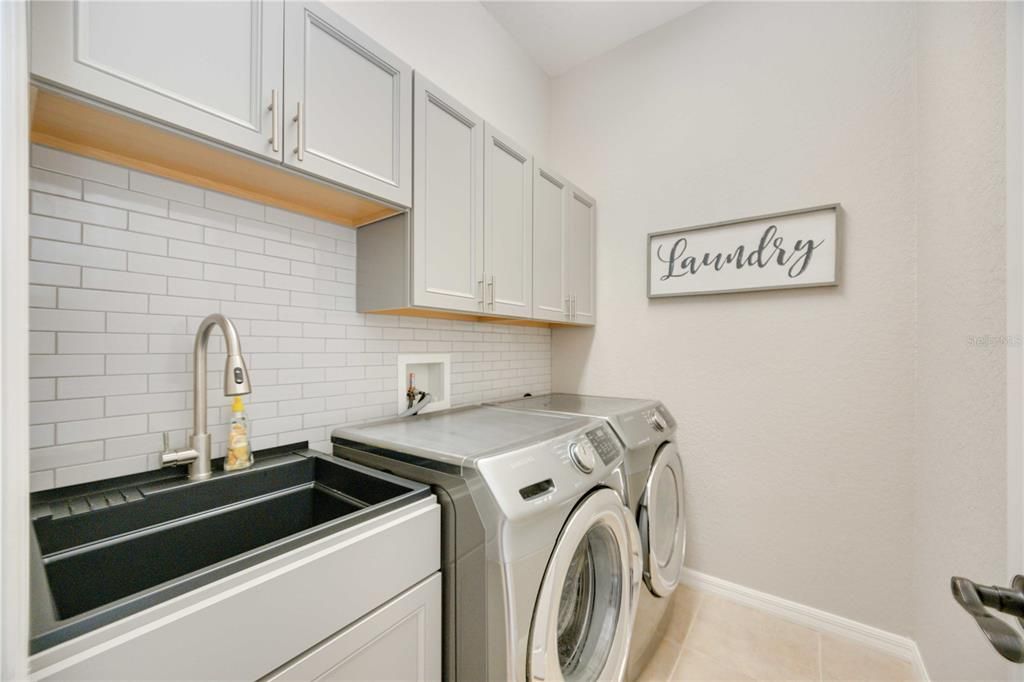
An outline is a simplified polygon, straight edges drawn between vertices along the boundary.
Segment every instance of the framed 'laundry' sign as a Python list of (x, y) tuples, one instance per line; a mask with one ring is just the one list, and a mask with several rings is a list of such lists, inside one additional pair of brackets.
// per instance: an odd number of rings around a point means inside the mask
[(652, 233), (648, 234), (648, 298), (833, 285), (837, 284), (838, 230), (839, 203), (818, 207)]

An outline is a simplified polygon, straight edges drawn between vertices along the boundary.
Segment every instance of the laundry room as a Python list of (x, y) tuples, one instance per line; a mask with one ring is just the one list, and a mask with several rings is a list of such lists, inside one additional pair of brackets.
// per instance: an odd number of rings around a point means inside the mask
[(1024, 2), (613, 0), (0, 0), (0, 677), (5, 680), (350, 680), (354, 681), (1021, 680), (1024, 650)]

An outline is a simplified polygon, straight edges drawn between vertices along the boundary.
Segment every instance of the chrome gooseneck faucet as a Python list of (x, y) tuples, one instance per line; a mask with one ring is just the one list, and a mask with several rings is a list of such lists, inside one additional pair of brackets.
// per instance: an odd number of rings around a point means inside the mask
[(167, 444), (168, 434), (164, 432), (164, 451), (162, 461), (164, 466), (189, 463), (189, 480), (201, 480), (209, 478), (212, 474), (211, 457), (211, 437), (207, 430), (207, 348), (210, 335), (214, 325), (220, 326), (228, 350), (224, 378), (224, 396), (237, 396), (251, 393), (248, 372), (241, 354), (240, 340), (236, 328), (229, 319), (219, 314), (211, 314), (202, 321), (196, 333), (194, 349), (194, 379), (193, 384), (194, 420), (190, 446), (185, 449), (170, 451)]

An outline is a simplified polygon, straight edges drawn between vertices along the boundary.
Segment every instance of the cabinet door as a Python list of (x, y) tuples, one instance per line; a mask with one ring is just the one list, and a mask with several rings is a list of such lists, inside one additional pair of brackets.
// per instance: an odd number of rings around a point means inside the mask
[(567, 320), (568, 306), (566, 286), (566, 255), (567, 219), (569, 188), (565, 180), (537, 164), (534, 173), (533, 238), (533, 318), (560, 322)]
[(313, 648), (265, 678), (265, 682), (291, 680), (382, 682), (399, 680), (413, 682), (441, 679), (441, 575), (437, 573), (354, 624)]
[(570, 187), (569, 197), (567, 251), (568, 290), (571, 297), (570, 321), (581, 324), (595, 324), (595, 295), (596, 227), (595, 212), (596, 206), (593, 199), (576, 187)]
[(483, 312), (483, 120), (417, 73), (415, 77), (415, 154), (413, 227), (412, 234), (413, 266), (412, 300), (414, 305), (470, 312)]
[(412, 139), (412, 73), (410, 67), (319, 2), (287, 2), (285, 10), (285, 116), (285, 164), (403, 206), (411, 205)]
[(197, 134), (267, 158), (281, 160), (280, 141), (276, 153), (271, 142), (274, 116), (269, 107), (282, 88), (283, 3), (279, 0), (251, 0), (247, 2), (89, 2), (77, 1), (36, 1), (31, 4), (31, 70), (36, 77), (94, 97)]
[(488, 311), (496, 314), (527, 317), (531, 316), (532, 296), (532, 244), (533, 158), (527, 151), (489, 125), (485, 126), (484, 201), (484, 264), (488, 301), (485, 306)]

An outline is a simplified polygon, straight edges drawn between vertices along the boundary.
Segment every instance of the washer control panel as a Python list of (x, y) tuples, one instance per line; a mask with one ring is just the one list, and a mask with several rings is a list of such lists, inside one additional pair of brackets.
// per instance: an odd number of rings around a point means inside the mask
[(597, 452), (587, 439), (570, 443), (569, 448), (569, 452), (570, 458), (573, 463), (581, 472), (586, 474), (592, 472), (597, 462)]
[(610, 464), (617, 458), (623, 454), (620, 442), (608, 427), (603, 426), (600, 428), (594, 429), (586, 433), (586, 438), (587, 442), (605, 464)]

